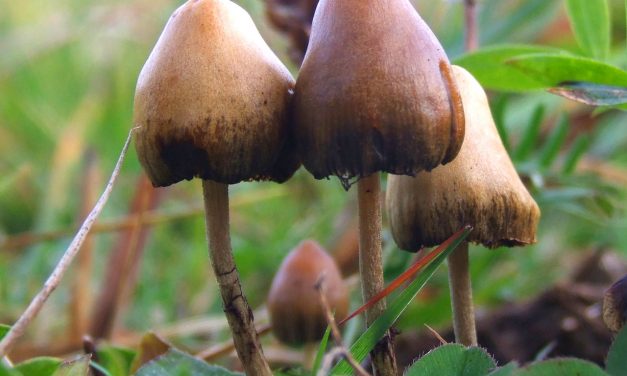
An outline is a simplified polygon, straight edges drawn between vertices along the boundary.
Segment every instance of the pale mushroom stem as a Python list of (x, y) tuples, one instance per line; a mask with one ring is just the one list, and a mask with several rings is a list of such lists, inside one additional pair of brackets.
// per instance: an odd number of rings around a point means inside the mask
[[(359, 227), (360, 238), (359, 263), (363, 299), (365, 303), (384, 288), (381, 233), (382, 224), (380, 178), (378, 172), (369, 176), (361, 178), (358, 183)], [(374, 369), (378, 375), (397, 375), (395, 355), (392, 338), (388, 332), (379, 342), (371, 353)], [(368, 326), (386, 310), (385, 300), (383, 299), (366, 311), (366, 322)]]
[(264, 356), (254, 325), (254, 319), (253, 314), (242, 290), (237, 269), (233, 258), (230, 240), (229, 220), (228, 185), (208, 180), (203, 180), (203, 194), (205, 206), (206, 224), (206, 229), (210, 252), (211, 263), (218, 283), (223, 303), (223, 308), (232, 333), (236, 351), (247, 375), (255, 375), (271, 376), (272, 372)]
[(472, 294), (472, 289), (469, 268), (469, 259), (468, 242), (462, 242), (457, 248), (448, 258), (449, 274), (449, 283), (452, 307), (454, 326), (454, 330), (456, 342), (468, 346), (478, 346), (475, 322), (475, 318)]

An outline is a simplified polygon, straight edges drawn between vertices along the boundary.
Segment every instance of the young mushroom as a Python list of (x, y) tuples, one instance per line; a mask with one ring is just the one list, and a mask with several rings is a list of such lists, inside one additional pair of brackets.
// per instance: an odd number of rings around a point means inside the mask
[(609, 330), (615, 333), (619, 332), (622, 328), (627, 320), (627, 276), (624, 276), (609, 288), (604, 295), (603, 304), (603, 314), (602, 316), (605, 323)]
[[(401, 174), (414, 175), (423, 169), (430, 170), (453, 159), (457, 153), (463, 140), (464, 122), (459, 95), (451, 76), (449, 62), (439, 42), (408, 0), (321, 0), (316, 8), (308, 48), (296, 84), (293, 113), (295, 137), (304, 166), (318, 179), (337, 175), (347, 190), (351, 186), (351, 179), (358, 179), (360, 238), (360, 269), (364, 302), (383, 289), (381, 250), (381, 220), (379, 171)], [(373, 361), (378, 373), (386, 375), (396, 373), (391, 340), (387, 334), (373, 352)], [(384, 300), (366, 312), (366, 321), (369, 326), (385, 309)]]
[(207, 232), (212, 264), (221, 293), (225, 313), (232, 331), (237, 352), (248, 375), (272, 375), (264, 356), (255, 331), (252, 312), (242, 291), (230, 244), (228, 200), (228, 184), (251, 180), (272, 180), (278, 182), (288, 180), (300, 163), (289, 151), (287, 110), (294, 84), (292, 76), (264, 41), (247, 12), (229, 0), (190, 0), (173, 13), (138, 77), (134, 108), (134, 123), (137, 128), (136, 147), (140, 162), (155, 186), (168, 186), (184, 179), (201, 178), (205, 203)]
[[(398, 246), (403, 249), (414, 251), (422, 247), (439, 244), (464, 225), (470, 224), (475, 228), (470, 234), (468, 240), (493, 248), (501, 246), (518, 246), (534, 243), (540, 213), (539, 208), (522, 183), (503, 145), (492, 117), (486, 95), (479, 83), (463, 68), (453, 66), (454, 75), (461, 92), (466, 117), (466, 134), (464, 143), (456, 159), (448, 165), (439, 167), (428, 173), (422, 172), (413, 177), (389, 176), (386, 203), (392, 234)], [(468, 262), (468, 245), (464, 242), (449, 258), (449, 276), (454, 318), (454, 328), (457, 341), (466, 345), (477, 345)]]
[(348, 292), (338, 268), (332, 257), (316, 242), (311, 240), (306, 240), (289, 253), (282, 263), (273, 280), (267, 301), (270, 318), (273, 332), (278, 339), (287, 344), (296, 346), (318, 341), (323, 337), (327, 324), (325, 313), (315, 286), (323, 278), (324, 292), (330, 307), (336, 317), (345, 317), (348, 310)]

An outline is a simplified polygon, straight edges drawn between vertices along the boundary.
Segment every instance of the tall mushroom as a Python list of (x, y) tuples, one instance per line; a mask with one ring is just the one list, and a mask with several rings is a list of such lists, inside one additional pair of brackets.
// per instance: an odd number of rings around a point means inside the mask
[[(463, 68), (453, 66), (454, 75), (461, 92), (466, 120), (466, 134), (464, 143), (456, 159), (448, 165), (439, 167), (429, 173), (421, 172), (415, 177), (389, 176), (386, 201), (393, 237), (400, 248), (415, 251), (421, 247), (439, 244), (462, 226), (469, 224), (475, 228), (467, 240), (492, 248), (502, 246), (518, 246), (534, 243), (540, 213), (539, 208), (522, 183), (503, 145), (491, 115), (487, 97), (479, 83)], [(467, 345), (477, 345), (471, 289), (468, 267), (468, 245), (464, 242), (449, 258), (449, 276), (454, 318), (454, 328), (457, 341)]]
[[(360, 265), (363, 299), (367, 300), (383, 288), (380, 229), (381, 220), (379, 171), (412, 175), (424, 169), (429, 170), (454, 158), (463, 140), (464, 122), (459, 95), (451, 76), (448, 60), (436, 37), (407, 0), (321, 0), (317, 6), (312, 25), (310, 41), (296, 84), (293, 114), (295, 136), (304, 166), (318, 179), (334, 175), (338, 176), (347, 190), (353, 178), (358, 179), (358, 194), (360, 225)], [(395, 365), (389, 335), (374, 349), (373, 358), (375, 367), (380, 374), (395, 374)], [(366, 312), (366, 321), (369, 326), (386, 307), (384, 300)]]
[(184, 179), (201, 178), (206, 212), (207, 234), (214, 273), (219, 285), (226, 315), (233, 334), (235, 347), (248, 375), (272, 375), (264, 356), (255, 331), (252, 312), (242, 291), (230, 244), (228, 200), (228, 184), (249, 180), (272, 180), (278, 182), (286, 181), (298, 167), (298, 159), (289, 153), (287, 111), (294, 83), (292, 76), (264, 41), (247, 12), (229, 0), (190, 0), (175, 11), (170, 18), (139, 76), (135, 95), (134, 124), (138, 126), (136, 146), (140, 161), (155, 186), (168, 186)]

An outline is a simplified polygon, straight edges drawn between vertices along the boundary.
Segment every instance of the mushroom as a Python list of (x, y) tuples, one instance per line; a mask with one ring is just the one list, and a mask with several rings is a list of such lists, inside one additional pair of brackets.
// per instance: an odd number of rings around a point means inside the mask
[[(521, 181), (503, 145), (492, 117), (486, 95), (479, 83), (463, 68), (453, 66), (454, 75), (461, 92), (466, 120), (466, 134), (464, 143), (456, 159), (448, 165), (439, 167), (429, 173), (421, 172), (414, 177), (392, 176), (388, 178), (386, 202), (392, 234), (398, 246), (403, 249), (414, 251), (423, 246), (432, 246), (440, 243), (461, 227), (468, 224), (475, 227), (468, 240), (493, 248), (501, 246), (518, 246), (534, 243), (540, 214), (539, 208)], [(454, 316), (454, 328), (457, 340), (466, 345), (477, 345), (468, 263), (468, 247), (466, 241), (449, 258), (449, 274)]]
[[(354, 178), (358, 179), (358, 192), (360, 227), (360, 267), (363, 297), (366, 302), (383, 288), (380, 233), (381, 219), (379, 171), (412, 175), (424, 169), (429, 170), (454, 158), (463, 140), (464, 122), (459, 95), (451, 76), (449, 62), (439, 42), (408, 0), (321, 0), (316, 8), (308, 47), (296, 84), (293, 109), (294, 133), (303, 164), (318, 180), (336, 174), (347, 190)], [(385, 336), (373, 353), (375, 367), (380, 374), (396, 374), (389, 336)], [(381, 301), (366, 313), (366, 321), (369, 326), (385, 309), (385, 302)]]
[(318, 341), (323, 337), (327, 324), (324, 308), (321, 303), (318, 292), (315, 287), (320, 278), (324, 278), (324, 292), (330, 308), (339, 317), (346, 316), (348, 309), (348, 291), (342, 279), (340, 271), (333, 259), (316, 241), (306, 240), (301, 243), (286, 256), (274, 277), (267, 301), (270, 318), (273, 332), (280, 341), (290, 345), (300, 345)]
[(228, 185), (247, 180), (270, 180), (282, 182), (288, 179), (298, 167), (299, 161), (291, 152), (288, 136), (287, 107), (293, 91), (294, 79), (264, 41), (246, 11), (229, 0), (189, 0), (173, 13), (138, 77), (134, 108), (134, 123), (137, 127), (136, 147), (140, 162), (155, 186), (168, 186), (184, 179), (201, 178), (206, 212), (207, 233), (213, 270), (220, 289), (226, 315), (233, 334), (236, 349), (248, 375), (272, 375), (264, 356), (255, 331), (252, 312), (242, 291), (236, 266), (232, 256), (229, 231)]
[(604, 295), (603, 306), (603, 319), (609, 330), (615, 333), (620, 331), (627, 319), (627, 276), (624, 276), (609, 288)]

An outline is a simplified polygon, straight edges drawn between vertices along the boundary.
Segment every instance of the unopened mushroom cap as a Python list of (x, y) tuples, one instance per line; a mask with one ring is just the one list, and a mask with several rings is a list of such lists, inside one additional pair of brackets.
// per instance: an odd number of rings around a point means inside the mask
[(337, 266), (333, 260), (318, 243), (309, 240), (303, 242), (285, 258), (276, 274), (272, 284), (267, 303), (273, 331), (277, 338), (286, 344), (297, 345), (316, 341), (321, 339), (327, 326), (325, 315), (318, 292), (314, 287), (323, 275), (324, 292), (331, 310), (335, 312), (335, 316), (342, 318), (346, 316), (348, 309), (348, 293)]
[(136, 147), (140, 161), (155, 186), (164, 186), (195, 177), (230, 184), (245, 180), (268, 180), (283, 181), (289, 178), (299, 165), (292, 151), (293, 145), (287, 142), (288, 130), (287, 106), (293, 91), (294, 80), (289, 72), (263, 40), (250, 17), (242, 8), (228, 0), (190, 0), (174, 12), (140, 73), (137, 84), (134, 109), (134, 125), (139, 128), (136, 134)]
[(293, 118), (297, 142), (304, 166), (318, 179), (335, 175), (345, 180), (355, 177), (363, 177), (379, 171), (411, 175), (424, 169), (429, 170), (454, 158), (462, 142), (464, 131), (463, 111), (457, 106), (457, 112), (453, 110), (457, 91), (445, 74), (450, 71), (450, 65), (442, 47), (432, 32), (407, 0), (321, 0), (317, 7), (312, 26), (310, 42), (296, 83)]
[(523, 245), (536, 242), (536, 230), (540, 215), (539, 208), (521, 181), (502, 143), (493, 119), (485, 92), (473, 76), (462, 68), (453, 66), (454, 75), (461, 93), (466, 119), (466, 133), (464, 142), (458, 155), (451, 163), (437, 168), (429, 173), (421, 171), (415, 178), (390, 175), (388, 179), (386, 202), (390, 224), (394, 238), (400, 248), (415, 251), (421, 247), (439, 244), (465, 225), (471, 225), (475, 228), (470, 234), (468, 240), (490, 247)]

